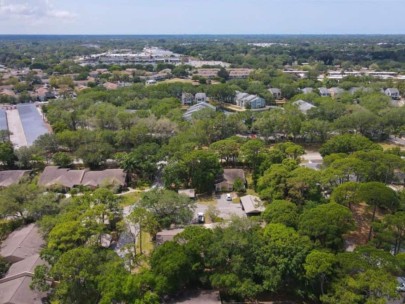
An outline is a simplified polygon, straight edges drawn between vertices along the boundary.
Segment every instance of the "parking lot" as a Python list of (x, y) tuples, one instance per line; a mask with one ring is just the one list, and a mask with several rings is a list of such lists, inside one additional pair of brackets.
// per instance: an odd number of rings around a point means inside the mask
[[(223, 219), (225, 220), (229, 219), (234, 215), (241, 217), (246, 217), (246, 215), (241, 206), (239, 203), (235, 203), (226, 199), (226, 194), (218, 194), (216, 195), (215, 196), (215, 203), (213, 206), (217, 209), (219, 213), (218, 216)], [(205, 204), (198, 203), (196, 204), (195, 215), (195, 219), (197, 219), (198, 215), (200, 212), (205, 214), (209, 206)], [(235, 195), (232, 196), (235, 197)]]

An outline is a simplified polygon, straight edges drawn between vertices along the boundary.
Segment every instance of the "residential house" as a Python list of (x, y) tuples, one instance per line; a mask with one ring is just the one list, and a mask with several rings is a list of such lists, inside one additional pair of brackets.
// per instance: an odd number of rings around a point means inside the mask
[(329, 97), (330, 95), (330, 93), (328, 89), (324, 87), (322, 87), (318, 89), (319, 91), (320, 96), (323, 97)]
[(38, 253), (21, 261), (14, 263), (9, 269), (4, 278), (0, 279), (0, 303), (15, 304), (40, 304), (45, 302), (41, 301), (46, 297), (46, 293), (35, 291), (30, 288), (30, 285), (32, 281), (32, 277), (34, 276), (35, 268), (40, 265), (44, 265), (45, 263), (40, 257)]
[(6, 96), (15, 98), (17, 97), (16, 93), (11, 89), (5, 88), (0, 91), (0, 96)]
[(340, 95), (344, 93), (346, 91), (342, 89), (337, 87), (333, 87), (329, 89), (330, 96), (333, 98), (335, 98)]
[(195, 96), (195, 101), (196, 103), (207, 102), (208, 100), (208, 99), (205, 93), (197, 93)]
[(304, 87), (306, 88), (301, 89), (302, 93), (305, 94), (309, 94), (313, 92), (313, 88), (309, 87)]
[(36, 266), (46, 264), (40, 257), (39, 253), (42, 247), (45, 243), (40, 234), (38, 228), (34, 223), (30, 225), (20, 228), (12, 232), (1, 245), (0, 253), (6, 260), (12, 264), (4, 278), (0, 278), (0, 303), (15, 304), (38, 304), (43, 303), (42, 299), (46, 297), (46, 294), (31, 290), (30, 286)]
[(241, 169), (224, 169), (223, 174), (217, 178), (215, 185), (215, 190), (219, 192), (220, 191), (232, 191), (236, 180), (241, 180), (245, 186), (245, 188), (247, 183), (244, 171)]
[(121, 187), (124, 187), (126, 183), (126, 174), (123, 169), (108, 169), (100, 171), (86, 171), (81, 182), (81, 185), (93, 188), (96, 188), (100, 186), (109, 185), (113, 185)]
[(121, 169), (107, 169), (102, 171), (78, 170), (73, 170), (64, 168), (60, 168), (56, 166), (46, 166), (39, 179), (38, 184), (45, 187), (61, 186), (69, 189), (80, 185), (94, 188), (105, 185), (116, 185), (122, 187), (126, 186), (126, 173)]
[(252, 95), (250, 94), (237, 91), (235, 97), (235, 103), (240, 107), (244, 108), (257, 109), (265, 107), (265, 100), (262, 98), (256, 95)]
[(357, 92), (369, 93), (373, 92), (373, 89), (368, 87), (354, 87), (350, 88), (348, 92), (353, 95), (354, 94)]
[(181, 228), (179, 229), (163, 230), (157, 233), (156, 236), (156, 243), (157, 245), (161, 245), (166, 242), (171, 241), (173, 240), (176, 235), (184, 231), (185, 230)]
[(0, 171), (0, 188), (2, 188), (17, 184), (24, 178), (22, 177), (27, 177), (31, 171), (27, 170), (3, 170), (5, 171)]
[(272, 94), (275, 99), (281, 99), (282, 97), (282, 93), (280, 89), (278, 88), (271, 88), (267, 90)]
[(194, 102), (194, 98), (193, 94), (184, 92), (183, 91), (181, 99), (182, 105), (192, 105)]
[(385, 94), (395, 100), (398, 99), (400, 99), (400, 94), (398, 89), (394, 88), (387, 88), (384, 92)]
[(242, 206), (242, 208), (248, 216), (251, 215), (260, 215), (265, 209), (264, 205), (260, 198), (256, 196), (251, 195), (247, 195), (240, 198), (240, 202)]
[(192, 106), (183, 114), (183, 118), (186, 120), (191, 120), (193, 114), (204, 109), (209, 109), (213, 111), (216, 111), (216, 107), (210, 104), (205, 102), (201, 102)]
[(298, 100), (294, 102), (293, 101), (293, 105), (297, 106), (300, 111), (304, 114), (308, 114), (306, 113), (311, 109), (317, 107), (310, 103), (303, 100)]
[(12, 232), (2, 243), (0, 247), (0, 255), (4, 257), (8, 262), (13, 263), (19, 262), (40, 252), (41, 249), (44, 244), (44, 241), (40, 235), (38, 227), (34, 224), (30, 224), (30, 225), (20, 228)]
[(50, 87), (44, 86), (42, 87), (41, 87), (36, 90), (34, 95), (36, 96), (37, 100), (42, 102), (46, 101), (50, 99), (55, 99), (56, 97), (56, 93), (49, 88)]
[(111, 82), (107, 82), (103, 84), (103, 87), (107, 89), (108, 90), (116, 90), (118, 88), (118, 84), (116, 84)]
[(195, 199), (196, 197), (195, 189), (180, 189), (179, 191), (178, 189), (178, 194), (181, 195), (187, 196), (188, 197), (192, 199)]
[(229, 74), (229, 78), (232, 79), (244, 79), (248, 78), (251, 73), (252, 73), (253, 69), (241, 68), (231, 68), (233, 69), (228, 69)]
[(218, 76), (218, 73), (220, 69), (212, 68), (214, 69), (198, 69), (196, 74), (195, 75), (206, 78), (211, 79), (209, 78), (214, 78)]

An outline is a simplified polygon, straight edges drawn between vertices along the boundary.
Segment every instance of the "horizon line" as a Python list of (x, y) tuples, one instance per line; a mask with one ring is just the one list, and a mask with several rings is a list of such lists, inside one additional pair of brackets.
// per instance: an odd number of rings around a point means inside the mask
[(66, 34), (62, 33), (56, 34), (25, 34), (21, 33), (15, 34), (6, 34), (0, 33), (0, 36), (405, 36), (405, 33), (303, 33), (284, 33), (286, 34), (280, 33), (235, 33), (231, 34), (221, 33), (187, 33), (177, 34), (173, 33), (169, 34), (160, 33), (152, 34), (127, 34), (123, 33), (107, 34), (90, 34), (86, 33), (76, 34)]

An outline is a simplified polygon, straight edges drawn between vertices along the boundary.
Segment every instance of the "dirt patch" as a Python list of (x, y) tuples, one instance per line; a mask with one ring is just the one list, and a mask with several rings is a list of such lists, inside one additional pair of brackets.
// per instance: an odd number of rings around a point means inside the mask
[[(359, 204), (355, 204), (351, 206), (351, 208), (355, 224), (356, 229), (353, 231), (347, 234), (344, 238), (348, 248), (351, 247), (353, 250), (356, 246), (368, 244), (368, 237), (370, 229), (372, 214), (372, 208), (365, 203), (361, 203)], [(377, 210), (376, 215), (376, 219), (381, 219), (384, 217), (384, 213), (380, 210)]]

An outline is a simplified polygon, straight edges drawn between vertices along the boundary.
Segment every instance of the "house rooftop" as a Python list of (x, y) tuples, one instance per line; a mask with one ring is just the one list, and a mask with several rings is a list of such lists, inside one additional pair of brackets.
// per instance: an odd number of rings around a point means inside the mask
[(41, 300), (46, 297), (46, 293), (39, 293), (35, 291), (31, 290), (30, 285), (32, 281), (31, 276), (23, 276), (1, 283), (0, 286), (0, 303), (15, 304), (40, 304), (45, 303)]
[(107, 169), (102, 171), (86, 171), (83, 177), (81, 184), (85, 186), (97, 187), (104, 184), (112, 184), (117, 185), (124, 186), (126, 181), (126, 173), (121, 169)]
[(195, 189), (180, 189), (182, 190), (178, 190), (178, 194), (183, 195), (184, 195), (190, 198), (194, 198), (196, 197), (195, 193)]
[(156, 243), (160, 245), (161, 244), (165, 243), (165, 242), (173, 240), (176, 235), (184, 231), (184, 229), (180, 228), (179, 229), (163, 230), (157, 233), (156, 236)]
[(109, 184), (114, 184), (124, 186), (126, 181), (126, 173), (121, 169), (108, 169), (101, 171), (77, 170), (72, 170), (64, 168), (60, 168), (56, 166), (47, 166), (41, 175), (38, 184), (47, 187), (54, 185), (60, 185), (65, 187), (70, 188), (80, 185), (88, 186), (93, 187), (97, 187), (106, 183)]
[(6, 258), (10, 262), (17, 262), (38, 253), (44, 244), (42, 237), (39, 232), (38, 227), (34, 224), (30, 224), (30, 225), (23, 227), (12, 232), (3, 242), (0, 247), (0, 255)]
[[(40, 265), (44, 265), (45, 263), (40, 257), (39, 253), (38, 253), (24, 259), (11, 265), (5, 277), (4, 276), (5, 279), (10, 278), (17, 276), (21, 274), (32, 274), (33, 276), (36, 266)], [(0, 278), (0, 285), (2, 281)]]
[(247, 195), (240, 198), (241, 202), (241, 203), (246, 214), (250, 214), (250, 215), (262, 213), (265, 209), (263, 203), (259, 197), (251, 195)]
[(292, 104), (298, 106), (298, 108), (302, 113), (306, 114), (308, 110), (309, 110), (316, 107), (310, 103), (303, 100), (297, 100)]
[(207, 98), (206, 93), (196, 93), (195, 98), (197, 99), (202, 98), (206, 98), (206, 96)]
[(14, 184), (18, 184), (26, 173), (31, 171), (25, 170), (6, 170), (4, 171), (0, 171), (0, 187), (7, 187)]
[(243, 181), (245, 181), (245, 174), (243, 169), (224, 169), (224, 171), (221, 177), (223, 178), (221, 179), (231, 183), (232, 183), (237, 179), (239, 178)]
[(80, 185), (84, 175), (85, 170), (72, 170), (64, 168), (60, 168), (56, 166), (47, 166), (44, 170), (39, 179), (39, 185), (47, 187), (54, 185), (59, 185), (70, 188)]

